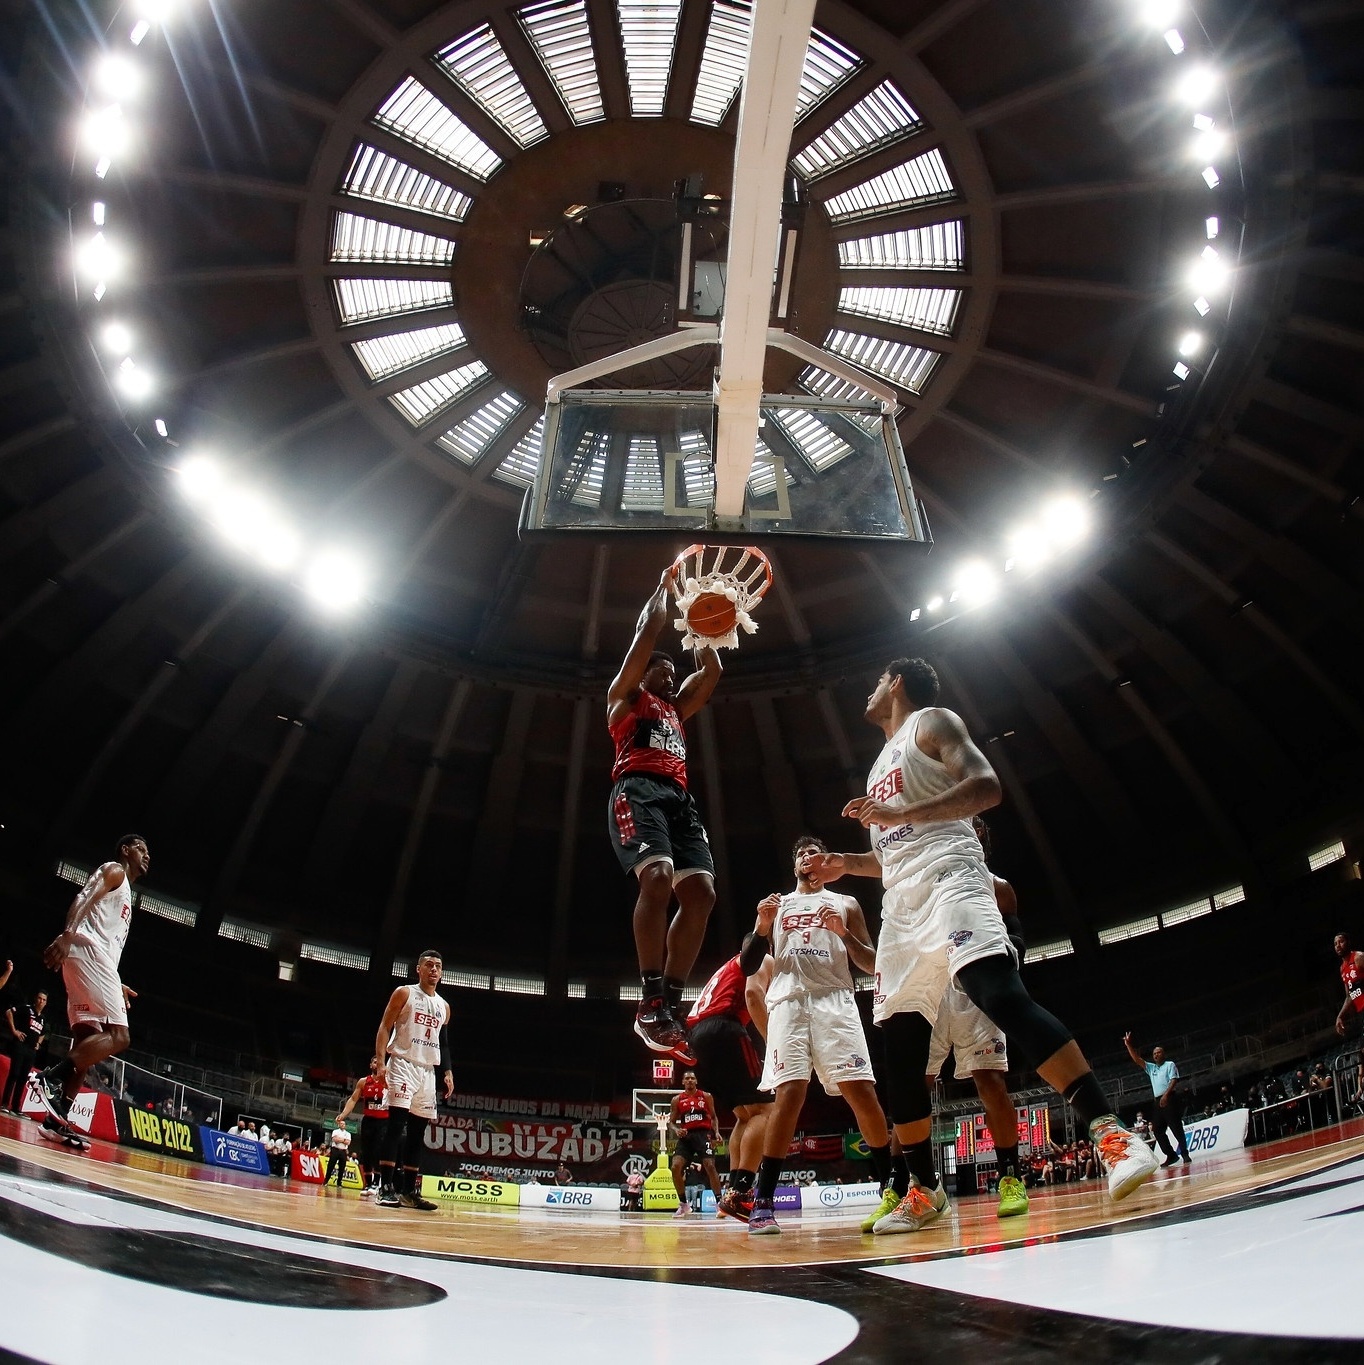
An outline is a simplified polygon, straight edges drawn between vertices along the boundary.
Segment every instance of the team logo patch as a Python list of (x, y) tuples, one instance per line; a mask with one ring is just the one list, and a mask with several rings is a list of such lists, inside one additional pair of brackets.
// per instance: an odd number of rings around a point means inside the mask
[(973, 931), (969, 930), (958, 930), (952, 932), (948, 937), (953, 948), (958, 949), (962, 947), (973, 938)]

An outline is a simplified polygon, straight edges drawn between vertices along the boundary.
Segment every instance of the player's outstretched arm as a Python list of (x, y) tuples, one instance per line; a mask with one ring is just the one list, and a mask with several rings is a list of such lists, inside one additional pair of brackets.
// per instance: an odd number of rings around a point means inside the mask
[(697, 667), (683, 683), (677, 695), (675, 706), (681, 720), (686, 720), (704, 707), (718, 684), (722, 671), (722, 667), (718, 653), (713, 647), (706, 645), (696, 651)]
[(861, 853), (807, 853), (801, 860), (800, 871), (804, 874), (817, 873), (826, 884), (838, 880), (847, 875), (861, 876), (880, 879), (882, 866), (873, 852)]
[(766, 994), (771, 982), (774, 959), (769, 955), (764, 958), (756, 972), (748, 976), (745, 986), (745, 1002), (754, 1026), (765, 1042), (768, 1028), (768, 1014), (766, 1004)]
[(361, 1077), (356, 1083), (349, 1098), (338, 1114), (338, 1123), (342, 1123), (353, 1111), (361, 1096), (366, 1077)]
[(633, 703), (648, 668), (649, 659), (656, 646), (658, 636), (666, 620), (668, 592), (677, 575), (677, 565), (671, 564), (661, 575), (659, 585), (642, 610), (637, 622), (634, 638), (608, 691), (608, 722), (613, 723), (628, 711)]
[(378, 1079), (384, 1079), (387, 1067), (387, 1050), (391, 1036), (406, 1003), (408, 990), (408, 986), (399, 986), (393, 992), (381, 1020), (376, 1037), (374, 1053), (379, 1062), (375, 1074)]

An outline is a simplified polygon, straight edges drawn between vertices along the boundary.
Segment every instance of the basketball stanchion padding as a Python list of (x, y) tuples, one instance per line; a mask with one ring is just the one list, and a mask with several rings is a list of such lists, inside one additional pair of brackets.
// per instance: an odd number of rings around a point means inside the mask
[(774, 580), (768, 558), (756, 546), (712, 545), (696, 544), (683, 551), (675, 561), (678, 571), (673, 587), (681, 614), (674, 624), (683, 635), (683, 648), (737, 648), (739, 628), (749, 635), (758, 630), (751, 614)]

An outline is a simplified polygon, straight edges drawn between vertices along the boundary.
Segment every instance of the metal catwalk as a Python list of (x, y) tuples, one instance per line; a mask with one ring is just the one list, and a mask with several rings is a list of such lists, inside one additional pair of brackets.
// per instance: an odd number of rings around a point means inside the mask
[(599, 1361), (616, 1353), (646, 1362), (963, 1360), (986, 1351), (993, 1360), (1356, 1361), (1364, 1357), (1364, 1321), (1355, 1302), (1364, 1207), (1364, 1124), (1168, 1171), (1115, 1211), (1094, 1182), (1035, 1192), (1029, 1215), (1001, 1226), (988, 1199), (957, 1200), (948, 1223), (913, 1236), (877, 1240), (859, 1233), (854, 1215), (833, 1213), (783, 1219), (784, 1235), (753, 1242), (735, 1222), (465, 1207), (431, 1214), (374, 1208), (348, 1192), (301, 1188), (95, 1143), (89, 1155), (66, 1153), (37, 1139), (35, 1124), (0, 1118), (0, 1281), (5, 1287), (0, 1346), (9, 1358), (77, 1365), (145, 1362), (148, 1346), (205, 1361), (364, 1359), (402, 1352), (457, 1351), (462, 1359)]

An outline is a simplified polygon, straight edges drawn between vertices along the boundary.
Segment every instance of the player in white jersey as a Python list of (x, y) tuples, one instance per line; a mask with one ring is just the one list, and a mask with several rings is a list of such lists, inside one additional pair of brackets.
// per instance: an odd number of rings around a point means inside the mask
[(136, 993), (121, 983), (118, 968), (133, 914), (132, 885), (147, 872), (151, 862), (145, 839), (129, 834), (119, 841), (116, 861), (104, 863), (92, 873), (68, 910), (64, 930), (42, 952), (45, 966), (62, 972), (73, 1043), (67, 1058), (38, 1076), (38, 1093), (49, 1113), (43, 1128), (75, 1145), (86, 1145), (72, 1134), (65, 1118), (89, 1068), (125, 1050), (130, 1043), (127, 1010)]
[(850, 961), (866, 972), (874, 968), (875, 952), (861, 907), (854, 898), (825, 890), (822, 874), (802, 867), (808, 855), (827, 853), (827, 845), (813, 836), (800, 836), (792, 850), (798, 885), (793, 893), (768, 895), (758, 906), (756, 924), (741, 953), (740, 967), (756, 967), (770, 947), (772, 967), (767, 993), (766, 1060), (759, 1088), (776, 1094), (767, 1124), (749, 1226), (752, 1236), (781, 1232), (773, 1216), (773, 1197), (812, 1075), (818, 1075), (828, 1094), (841, 1094), (851, 1107), (870, 1150), (874, 1170), (884, 1184), (890, 1174), (889, 1132), (876, 1092), (865, 1034), (854, 996)]
[(915, 1183), (898, 1207), (875, 1223), (877, 1233), (914, 1232), (947, 1212), (948, 1201), (934, 1166), (930, 1137), (931, 1101), (925, 1078), (932, 1027), (948, 983), (953, 980), (1072, 1107), (1086, 1125), (1108, 1173), (1110, 1196), (1122, 1199), (1154, 1174), (1156, 1163), (1145, 1145), (1119, 1122), (1070, 1031), (1030, 998), (1018, 972), (1017, 954), (1008, 936), (971, 817), (1000, 803), (1001, 789), (998, 777), (956, 713), (936, 705), (940, 688), (935, 670), (923, 659), (896, 659), (883, 671), (866, 703), (866, 719), (884, 733), (887, 741), (869, 776), (867, 796), (850, 801), (842, 813), (870, 830), (872, 852), (811, 855), (805, 866), (832, 881), (846, 874), (883, 877), (885, 889), (876, 964), (875, 1021), (884, 1028), (890, 1113)]
[[(424, 950), (417, 962), (418, 983), (396, 988), (390, 998), (376, 1036), (375, 1056), (380, 1059), (374, 1073), (376, 1081), (387, 1084), (389, 1114), (380, 1154), (381, 1191), (376, 1204), (387, 1207), (401, 1206), (431, 1212), (438, 1206), (422, 1197), (420, 1186), (420, 1151), (427, 1122), (436, 1117), (436, 1071), (441, 1070), (445, 1099), (453, 1095), (453, 1075), (450, 1067), (446, 1028), (450, 1015), (449, 1005), (437, 992), (443, 973), (442, 956), (435, 950)], [(401, 1189), (398, 1183), (397, 1166), (402, 1159)]]

